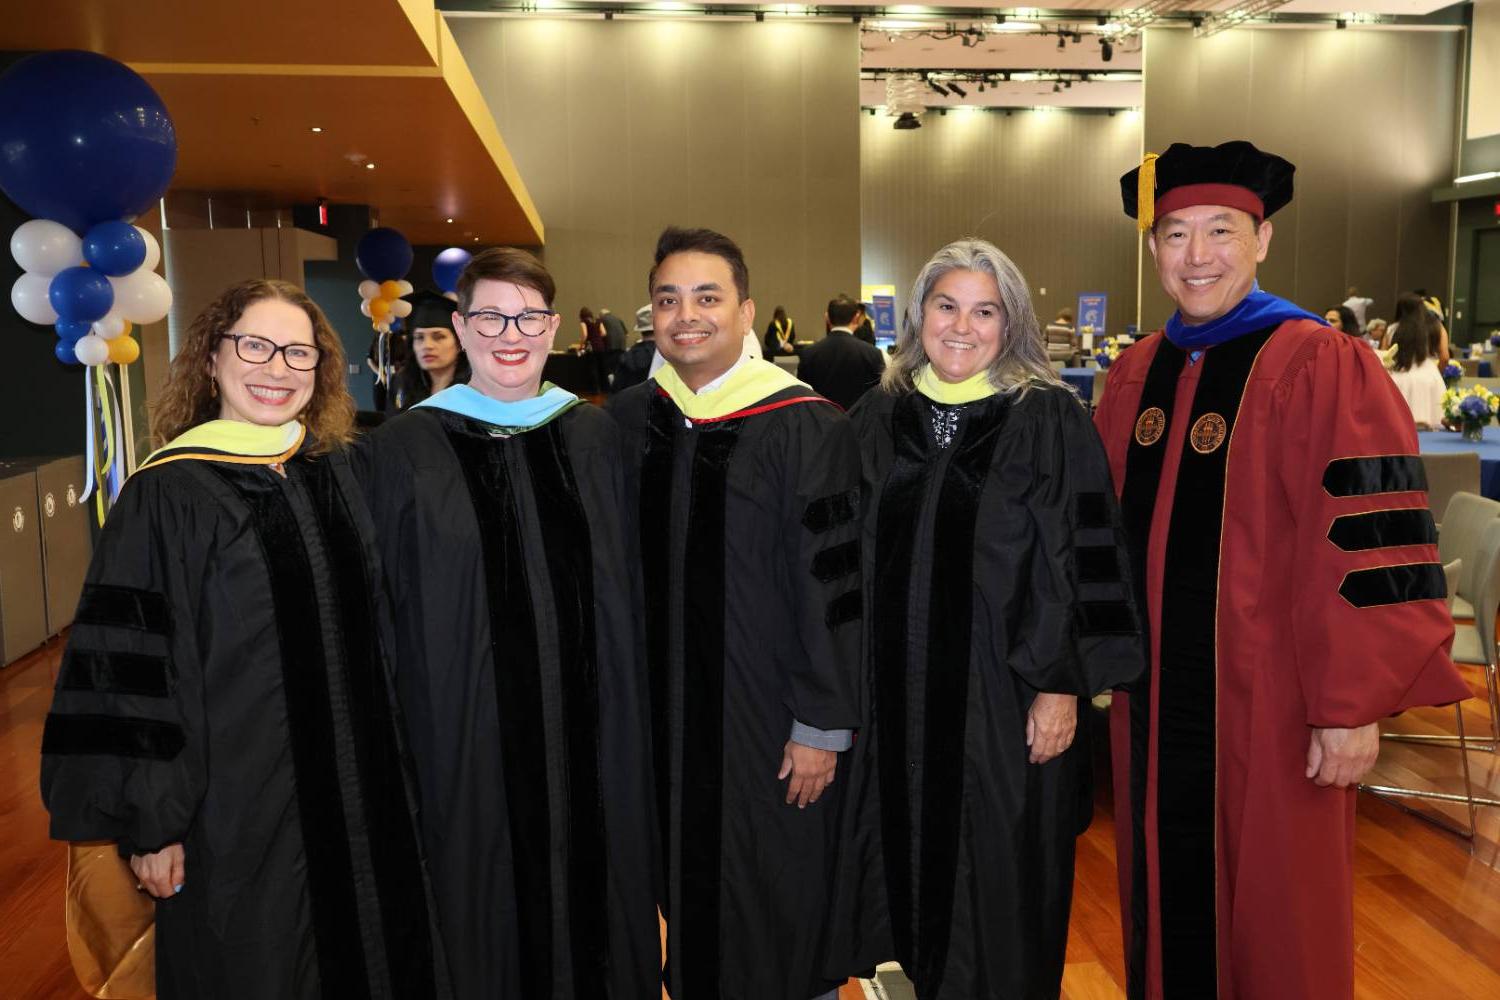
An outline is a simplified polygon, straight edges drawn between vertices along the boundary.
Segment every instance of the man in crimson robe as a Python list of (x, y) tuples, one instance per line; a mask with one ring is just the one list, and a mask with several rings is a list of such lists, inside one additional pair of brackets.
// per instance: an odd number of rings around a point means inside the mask
[(1342, 1000), (1353, 996), (1352, 849), (1356, 785), (1378, 756), (1378, 719), (1414, 706), (1452, 703), (1468, 694), (1449, 657), (1452, 632), (1416, 436), (1406, 407), (1372, 350), (1292, 304), (1258, 288), (1255, 269), (1271, 247), (1273, 213), (1292, 199), (1293, 165), (1240, 140), (1209, 148), (1175, 144), (1121, 178), (1125, 212), (1139, 220), (1164, 288), (1178, 308), (1165, 326), (1124, 353), (1114, 365), (1096, 420), (1107, 450), (1149, 616), (1151, 667), (1145, 680), (1114, 700), (1111, 718), (1122, 908), (1131, 1000)]

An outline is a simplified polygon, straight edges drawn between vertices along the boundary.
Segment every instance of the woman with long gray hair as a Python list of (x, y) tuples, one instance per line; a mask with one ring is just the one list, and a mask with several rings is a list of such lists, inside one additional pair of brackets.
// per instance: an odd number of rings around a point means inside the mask
[(1052, 371), (1022, 273), (988, 242), (967, 238), (940, 249), (917, 276), (882, 390), (869, 392), (850, 414), (861, 443), (864, 483), (864, 535), (873, 721), (860, 740), (851, 776), (857, 796), (852, 812), (851, 863), (839, 888), (853, 940), (833, 943), (848, 972), (897, 958), (923, 1000), (1028, 1000), (1060, 994), (1073, 878), (1074, 841), (1091, 819), (1090, 750), (1075, 738), (1079, 700), (1136, 679), (1145, 663), (1128, 558), (1106, 458), (1083, 405)]

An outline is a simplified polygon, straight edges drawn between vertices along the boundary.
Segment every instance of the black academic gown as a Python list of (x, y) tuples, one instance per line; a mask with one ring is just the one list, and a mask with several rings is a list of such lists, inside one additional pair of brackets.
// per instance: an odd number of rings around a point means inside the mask
[(797, 386), (776, 393), (738, 417), (686, 426), (684, 416), (652, 379), (615, 397), (610, 408), (624, 430), (626, 494), (639, 528), (657, 791), (667, 883), (662, 908), (668, 923), (668, 987), (675, 1000), (806, 1000), (839, 984), (823, 975), (826, 937), (844, 783), (842, 767), (819, 801), (803, 810), (785, 803), (786, 783), (776, 777), (794, 720), (821, 730), (856, 728), (862, 717), (858, 662), (861, 607), (858, 541), (858, 459), (851, 427), (838, 409)]
[[(1088, 698), (1139, 676), (1145, 659), (1128, 579), (1129, 562), (1105, 456), (1083, 406), (1063, 387), (1036, 386), (1022, 397), (998, 396), (957, 407), (937, 407), (919, 393), (870, 392), (851, 414), (861, 446), (865, 489), (865, 551), (874, 718), (855, 755), (850, 861), (855, 863), (841, 893), (842, 927), (855, 935), (850, 972), (895, 957), (925, 1000), (1037, 1000), (1059, 996), (1073, 883), (1074, 841), (1092, 817)], [(1079, 725), (1073, 746), (1045, 765), (1029, 764), (1025, 719), (1036, 693), (1046, 691), (1079, 696)], [(940, 448), (933, 421), (940, 411), (951, 421), (952, 442)]]
[(579, 404), (538, 429), (507, 437), (491, 435), (489, 425), (438, 409), (418, 408), (393, 420), (358, 444), (351, 456), (378, 529), (395, 617), (397, 683), (409, 721), (424, 804), (424, 831), (457, 995), (474, 1000), (573, 998), (632, 1000), (653, 996), (659, 977), (647, 727), (621, 515), (623, 508), (616, 427), (597, 407)]
[(408, 769), (379, 638), (378, 575), (368, 524), (346, 469), (337, 456), (287, 460), (284, 478), (268, 465), (189, 459), (144, 469), (128, 480), (101, 534), (67, 646), (43, 739), (42, 786), (54, 839), (116, 841), (127, 854), (184, 843), (185, 889), (156, 905), (156, 977), (161, 1000), (425, 998), (449, 996), (420, 853)]

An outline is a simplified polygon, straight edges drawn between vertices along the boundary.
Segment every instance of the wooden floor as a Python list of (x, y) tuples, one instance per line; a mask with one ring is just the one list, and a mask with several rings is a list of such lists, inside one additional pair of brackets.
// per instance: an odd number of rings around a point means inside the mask
[[(1392, 804), (1361, 795), (1356, 852), (1356, 993), (1361, 1000), (1472, 1000), (1500, 998), (1500, 873), (1491, 867), (1500, 851), (1500, 809), (1483, 814), (1477, 848)], [(0, 672), (0, 995), (9, 1000), (83, 1000), (67, 960), (62, 927), (63, 850), (48, 840), (37, 784), (40, 733), (60, 656), (60, 643), (56, 642)], [(1112, 829), (1107, 802), (1079, 844), (1075, 897), (1063, 994), (1069, 1000), (1111, 1000), (1124, 997)], [(1391, 780), (1432, 782), (1451, 788), (1458, 768), (1456, 750), (1388, 746), (1380, 770)], [(1391, 727), (1452, 731), (1453, 711), (1410, 712)], [(1500, 798), (1500, 755), (1470, 753), (1475, 779)], [(1482, 702), (1473, 701), (1464, 717), (1472, 735), (1489, 725)], [(853, 983), (841, 993), (841, 1000), (864, 996)], [(1478, 694), (1478, 675), (1469, 675)]]

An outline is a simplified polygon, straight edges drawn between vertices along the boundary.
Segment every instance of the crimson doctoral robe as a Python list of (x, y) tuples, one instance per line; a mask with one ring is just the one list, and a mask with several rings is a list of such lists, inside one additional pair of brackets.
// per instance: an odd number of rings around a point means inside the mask
[(1144, 339), (1117, 360), (1096, 420), (1108, 454), (1149, 615), (1151, 666), (1148, 677), (1112, 706), (1117, 842), (1130, 997), (1157, 1000), (1336, 1000), (1353, 996), (1352, 851), (1355, 791), (1320, 787), (1304, 775), (1312, 727), (1359, 727), (1410, 707), (1455, 702), (1468, 692), (1449, 659), (1452, 631), (1413, 423), (1392, 382), (1368, 347), (1312, 321), (1293, 320), (1200, 350), (1183, 351), (1159, 333)]

